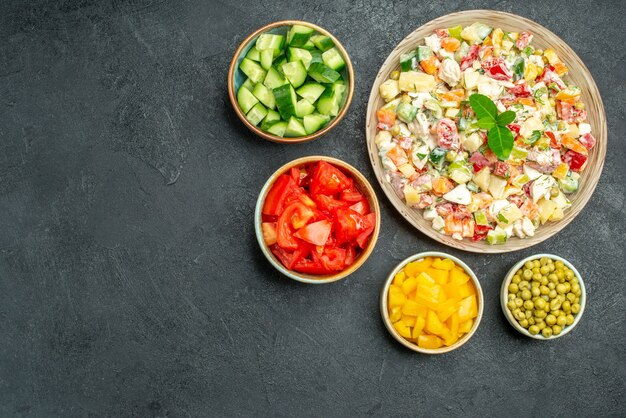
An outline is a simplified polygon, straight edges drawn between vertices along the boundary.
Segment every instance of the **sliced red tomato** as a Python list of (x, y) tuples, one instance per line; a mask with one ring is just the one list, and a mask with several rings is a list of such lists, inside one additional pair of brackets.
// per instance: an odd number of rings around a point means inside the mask
[(575, 172), (579, 172), (583, 171), (585, 167), (587, 162), (588, 156), (571, 150), (568, 150), (565, 154), (563, 158), (566, 163), (567, 163), (571, 170)]
[(324, 161), (320, 161), (315, 168), (313, 174), (310, 185), (310, 192), (314, 195), (318, 194), (333, 195), (339, 193), (352, 185), (352, 181), (344, 174), (339, 169)]
[(362, 215), (365, 215), (370, 212), (369, 204), (367, 200), (366, 199), (362, 199), (362, 200), (350, 206), (349, 208), (356, 212), (357, 212)]
[(361, 225), (361, 231), (357, 237), (356, 241), (360, 248), (364, 249), (366, 247), (368, 239), (375, 227), (376, 218), (375, 213), (372, 212), (364, 217), (364, 221)]
[(268, 215), (278, 216), (282, 211), (286, 197), (292, 193), (297, 187), (297, 186), (293, 178), (288, 175), (281, 175), (275, 182), (268, 193), (265, 200), (262, 211), (263, 214)]
[(356, 256), (356, 252), (354, 248), (354, 246), (350, 245), (346, 248), (346, 255), (344, 261), (344, 267), (348, 267), (354, 263)]
[(313, 195), (313, 198), (317, 204), (319, 209), (324, 211), (331, 212), (338, 208), (348, 206), (349, 203), (342, 201), (334, 199), (333, 197), (322, 194)]
[(312, 244), (317, 246), (321, 246), (325, 245), (331, 232), (332, 224), (329, 220), (321, 220), (307, 225), (295, 232), (294, 236)]
[(320, 256), (320, 261), (325, 268), (329, 270), (336, 271), (343, 270), (345, 265), (346, 251), (345, 249), (336, 247), (330, 248), (325, 248), (322, 256)]
[(341, 200), (345, 201), (346, 202), (358, 202), (362, 200), (363, 200), (363, 196), (359, 191), (354, 188), (350, 188), (352, 189), (347, 189), (341, 192)]
[(294, 251), (289, 251), (282, 248), (278, 245), (272, 245), (270, 248), (272, 252), (281, 262), (287, 269), (293, 269), (295, 264), (299, 262), (307, 256), (311, 249), (307, 246), (302, 246), (298, 248)]
[(300, 169), (295, 167), (292, 167), (290, 170), (290, 175), (293, 179), (296, 184), (299, 185), (300, 185), (301, 178), (300, 175)]
[(323, 265), (321, 261), (301, 260), (293, 264), (292, 270), (302, 273), (306, 274), (317, 275), (325, 275), (335, 273), (335, 271), (329, 270), (325, 267)]
[(482, 225), (475, 225), (474, 230), (474, 234), (472, 238), (472, 241), (476, 242), (486, 238), (487, 235), (489, 231), (493, 229), (493, 227), (486, 225), (488, 226)]
[(472, 66), (473, 62), (477, 59), (478, 59), (478, 53), (480, 48), (478, 44), (474, 44), (469, 48), (468, 52), (462, 59), (460, 63), (460, 67), (461, 71), (462, 71)]
[(348, 208), (338, 208), (335, 212), (335, 220), (333, 227), (338, 244), (341, 244), (355, 240), (358, 235), (357, 220), (362, 218), (360, 214)]
[(313, 210), (300, 202), (296, 201), (288, 205), (280, 216), (277, 223), (277, 242), (279, 246), (285, 249), (296, 250), (300, 245), (297, 239), (294, 235), (295, 230), (299, 229), (305, 226), (307, 223), (315, 214)]

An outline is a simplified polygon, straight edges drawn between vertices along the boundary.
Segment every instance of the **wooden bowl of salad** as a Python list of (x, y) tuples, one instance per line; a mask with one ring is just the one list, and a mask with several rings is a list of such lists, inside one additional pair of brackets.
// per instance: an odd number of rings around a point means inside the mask
[(315, 284), (330, 283), (346, 277), (356, 271), (370, 256), (375, 246), (380, 229), (380, 210), (375, 193), (367, 179), (355, 168), (343, 161), (325, 156), (308, 156), (291, 161), (280, 168), (269, 178), (260, 192), (255, 209), (255, 231), (260, 248), (267, 259), (278, 271), (290, 278), (304, 283)]
[(572, 221), (590, 199), (600, 177), (607, 149), (607, 129), (605, 111), (596, 85), (589, 71), (573, 50), (555, 34), (531, 20), (508, 13), (485, 10), (472, 10), (446, 15), (425, 24), (402, 40), (385, 61), (375, 80), (368, 103), (366, 131), (369, 154), (378, 181), (393, 205), (412, 225), (435, 240), (461, 250), (485, 253), (498, 253), (519, 250), (536, 244), (554, 235)]
[(354, 77), (352, 63), (344, 47), (331, 33), (312, 23), (294, 20), (285, 20), (271, 23), (260, 28), (251, 34), (240, 44), (232, 59), (228, 76), (228, 90), (231, 103), (239, 119), (253, 132), (262, 138), (281, 143), (299, 143), (313, 140), (334, 128), (345, 115), (350, 105), (354, 89)]

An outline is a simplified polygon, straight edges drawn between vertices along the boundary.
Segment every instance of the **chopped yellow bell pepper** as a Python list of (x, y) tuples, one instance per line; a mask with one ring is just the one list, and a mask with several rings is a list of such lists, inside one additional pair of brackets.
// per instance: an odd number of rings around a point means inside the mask
[(403, 304), (402, 309), (402, 313), (405, 315), (415, 316), (415, 317), (419, 315), (420, 308), (419, 304), (415, 301), (412, 300), (408, 300)]
[(471, 329), (473, 325), (473, 319), (469, 319), (469, 320), (462, 322), (459, 323), (459, 333), (464, 333), (462, 334), (468, 333)]
[(409, 263), (407, 265), (404, 269), (404, 271), (408, 276), (415, 277), (420, 273), (426, 270), (431, 264), (431, 258), (426, 258), (421, 260)]
[(392, 325), (401, 336), (405, 338), (411, 338), (411, 332), (410, 327), (406, 325), (403, 321), (404, 320), (400, 320), (396, 322), (392, 324)]
[(437, 259), (432, 263), (432, 267), (436, 269), (448, 271), (452, 270), (455, 266), (455, 264), (452, 260), (445, 258), (447, 259)]
[(414, 292), (417, 286), (417, 280), (413, 277), (409, 277), (403, 282), (402, 286), (402, 290), (405, 295), (408, 296), (413, 292)]
[(435, 280), (429, 275), (425, 272), (421, 272), (417, 277), (416, 280), (418, 286), (422, 286), (431, 287), (436, 284)]
[(414, 327), (416, 322), (417, 317), (413, 316), (403, 315), (401, 319), (408, 327)]
[(443, 341), (438, 337), (434, 335), (419, 335), (418, 340), (418, 347), (426, 349), (435, 349), (439, 348), (443, 345)]
[(412, 331), (412, 338), (416, 339), (422, 334), (426, 321), (424, 317), (420, 316), (418, 316), (414, 327)]
[(459, 307), (458, 311), (459, 319), (462, 322), (466, 321), (466, 320), (475, 318), (478, 312), (477, 305), (476, 297), (473, 295), (467, 297), (459, 302)]
[(398, 306), (402, 306), (406, 300), (406, 297), (403, 292), (401, 288), (397, 286), (392, 284), (389, 289), (388, 302), (390, 307)]
[(438, 284), (443, 285), (447, 283), (449, 274), (448, 271), (441, 270), (430, 267), (426, 271)]
[(458, 286), (463, 284), (467, 282), (470, 278), (468, 274), (462, 269), (456, 267), (450, 271), (450, 275), (449, 279), (450, 283)]
[(437, 312), (439, 318), (441, 322), (445, 322), (450, 316), (458, 310), (458, 299), (447, 299), (446, 301), (438, 305)]
[(404, 271), (400, 271), (395, 275), (393, 280), (393, 284), (400, 286), (402, 285), (406, 277), (406, 275)]
[(398, 306), (394, 306), (390, 311), (390, 319), (392, 323), (396, 322), (401, 319), (402, 315), (402, 307)]

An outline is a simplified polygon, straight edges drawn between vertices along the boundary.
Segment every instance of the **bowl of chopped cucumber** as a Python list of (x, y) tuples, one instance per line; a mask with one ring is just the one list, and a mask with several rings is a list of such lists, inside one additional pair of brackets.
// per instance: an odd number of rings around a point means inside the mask
[(242, 42), (235, 53), (229, 69), (228, 90), (231, 103), (238, 117), (255, 134), (271, 141), (283, 143), (298, 143), (312, 140), (330, 131), (344, 116), (352, 100), (354, 85), (353, 67), (347, 52), (338, 40), (325, 29), (304, 21), (286, 20), (271, 23), (255, 31)]

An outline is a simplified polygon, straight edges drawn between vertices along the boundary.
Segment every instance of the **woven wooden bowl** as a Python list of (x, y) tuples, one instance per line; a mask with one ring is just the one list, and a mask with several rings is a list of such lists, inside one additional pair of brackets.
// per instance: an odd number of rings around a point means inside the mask
[[(279, 168), (267, 181), (261, 191), (258, 198), (255, 211), (255, 231), (260, 248), (267, 259), (279, 272), (294, 280), (310, 284), (321, 284), (333, 282), (342, 279), (355, 272), (367, 259), (374, 250), (380, 230), (380, 209), (376, 195), (370, 183), (356, 168), (341, 160), (324, 156), (307, 156), (292, 161)], [(305, 164), (317, 162), (323, 160), (342, 170), (347, 176), (353, 179), (356, 187), (367, 199), (371, 209), (376, 215), (376, 224), (366, 247), (356, 258), (353, 264), (347, 268), (335, 274), (329, 275), (314, 275), (301, 273), (287, 269), (274, 255), (264, 240), (261, 226), (262, 222), (262, 210), (267, 194), (279, 176), (286, 173), (293, 167), (298, 167)]]
[[(590, 72), (573, 50), (562, 40), (544, 27), (528, 19), (509, 13), (487, 10), (473, 10), (450, 14), (431, 21), (417, 29), (400, 42), (387, 58), (374, 81), (368, 104), (366, 124), (366, 133), (369, 156), (377, 178), (386, 195), (395, 207), (414, 227), (434, 239), (448, 246), (471, 252), (490, 253), (500, 253), (514, 251), (529, 247), (539, 243), (556, 234), (573, 220), (588, 202), (599, 180), (604, 163), (607, 147), (607, 129), (605, 112), (599, 92)], [(529, 31), (534, 34), (533, 45), (544, 50), (549, 47), (554, 50), (569, 69), (569, 73), (564, 80), (573, 82), (582, 89), (582, 98), (588, 113), (588, 119), (597, 143), (590, 153), (587, 166), (581, 176), (579, 190), (571, 196), (572, 205), (566, 212), (564, 218), (557, 222), (548, 222), (537, 229), (535, 236), (524, 239), (513, 237), (508, 240), (506, 244), (490, 246), (483, 241), (475, 242), (468, 240), (459, 241), (433, 230), (429, 221), (424, 220), (420, 210), (409, 208), (393, 191), (389, 182), (385, 180), (385, 172), (380, 160), (375, 142), (377, 120), (376, 111), (385, 103), (379, 95), (379, 85), (388, 79), (392, 71), (399, 69), (399, 56), (415, 48), (418, 44), (423, 44), (423, 38), (432, 33), (434, 29), (468, 25), (478, 21), (508, 31)]]
[[(270, 141), (281, 143), (300, 143), (310, 141), (319, 137), (333, 129), (345, 115), (351, 103), (354, 90), (354, 75), (352, 63), (347, 52), (343, 46), (331, 33), (316, 25), (308, 22), (296, 20), (285, 20), (271, 23), (260, 28), (248, 36), (239, 46), (233, 56), (228, 73), (228, 90), (230, 101), (239, 119), (255, 134)], [(237, 99), (237, 92), (245, 80), (245, 74), (239, 69), (239, 65), (247, 53), (253, 46), (259, 35), (266, 32), (280, 34), (286, 34), (290, 26), (297, 25), (308, 26), (321, 34), (330, 37), (346, 63), (345, 67), (340, 72), (346, 82), (346, 94), (338, 114), (323, 128), (309, 135), (291, 138), (277, 136), (264, 131), (250, 123), (240, 108)]]

